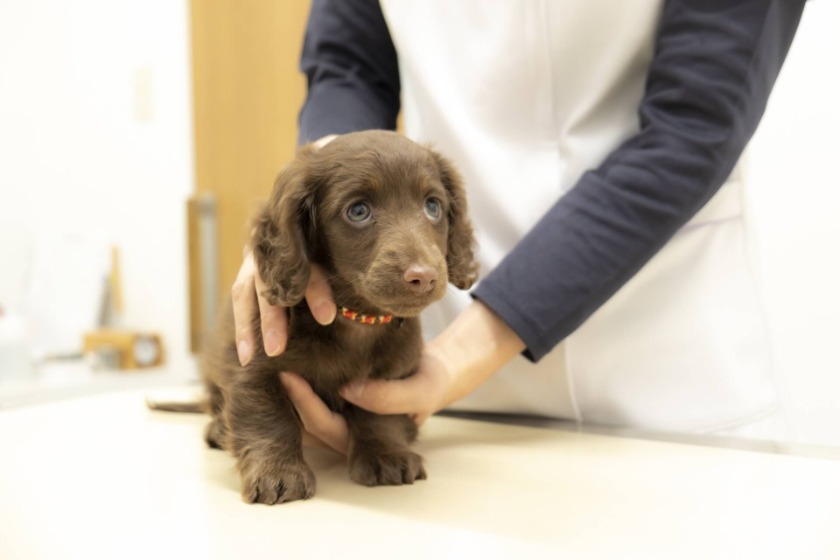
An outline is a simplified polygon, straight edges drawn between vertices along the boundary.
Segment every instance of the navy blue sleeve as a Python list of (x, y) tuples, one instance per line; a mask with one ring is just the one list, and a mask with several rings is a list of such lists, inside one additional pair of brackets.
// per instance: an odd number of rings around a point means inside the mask
[(718, 190), (727, 178), (757, 126), (799, 23), (805, 0), (669, 0), (662, 14), (643, 99), (639, 108), (640, 131), (612, 153), (597, 169), (585, 173), (569, 193), (558, 201), (503, 261), (479, 285), (472, 294), (498, 313), (527, 344), (526, 357), (537, 361), (579, 326), (639, 270)]
[[(493, 310), (527, 343), (526, 357), (537, 361), (579, 326), (639, 270), (711, 198), (728, 177), (759, 122), (798, 25), (805, 0), (667, 0), (661, 19), (644, 95), (638, 111), (640, 131), (615, 150), (597, 169), (587, 172), (567, 195), (561, 198), (472, 293)], [(309, 79), (309, 94), (301, 116), (301, 141), (368, 128), (393, 128), (399, 105), (399, 78), (395, 50), (376, 0), (314, 0), (301, 64)]]
[(300, 65), (307, 78), (308, 90), (306, 101), (300, 113), (298, 143), (303, 144), (329, 134), (339, 134), (368, 129), (395, 129), (400, 106), (400, 84), (397, 57), (386, 23), (377, 0), (313, 0), (306, 30)]

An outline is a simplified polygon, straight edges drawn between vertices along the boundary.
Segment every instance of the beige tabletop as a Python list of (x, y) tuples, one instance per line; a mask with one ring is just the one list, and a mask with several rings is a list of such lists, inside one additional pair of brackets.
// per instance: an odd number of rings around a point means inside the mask
[(205, 416), (154, 412), (144, 407), (144, 392), (136, 390), (0, 410), (0, 559), (246, 558), (731, 558), (840, 559), (840, 461), (435, 417), (424, 424), (418, 448), (426, 460), (429, 478), (412, 486), (368, 488), (350, 482), (342, 457), (318, 449), (306, 452), (318, 478), (318, 494), (308, 501), (276, 506), (250, 505), (241, 502), (233, 460), (224, 452), (206, 449), (201, 437)]

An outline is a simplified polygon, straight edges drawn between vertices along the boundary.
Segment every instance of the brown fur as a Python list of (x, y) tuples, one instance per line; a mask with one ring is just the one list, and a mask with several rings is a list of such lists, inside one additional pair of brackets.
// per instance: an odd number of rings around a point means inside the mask
[[(379, 416), (345, 402), (337, 391), (347, 383), (368, 378), (397, 379), (416, 372), (422, 346), (418, 315), (424, 307), (443, 296), (448, 281), (465, 290), (476, 280), (472, 230), (467, 215), (463, 188), (454, 168), (441, 156), (392, 132), (371, 131), (341, 136), (320, 150), (304, 146), (293, 163), (280, 173), (270, 200), (255, 222), (252, 246), (260, 275), (268, 287), (264, 294), (272, 304), (289, 307), (289, 337), (285, 352), (271, 359), (263, 352), (259, 321), (252, 325), (260, 343), (250, 364), (240, 367), (235, 346), (232, 313), (228, 307), (220, 331), (205, 354), (203, 375), (209, 391), (212, 420), (205, 435), (209, 445), (226, 449), (236, 457), (245, 501), (271, 504), (312, 497), (316, 479), (303, 458), (301, 423), (277, 376), (279, 371), (293, 371), (304, 377), (330, 408), (346, 417), (351, 437), (348, 461), (352, 480), (368, 486), (406, 484), (426, 477), (421, 457), (409, 449), (418, 429), (406, 415)], [(317, 325), (304, 300), (311, 262), (326, 269), (337, 304), (371, 315), (391, 314), (399, 318), (388, 324), (364, 326), (339, 315), (331, 326)], [(362, 201), (372, 209), (372, 217), (362, 225), (349, 220), (348, 208)], [(427, 213), (429, 198), (440, 201), (442, 215), (436, 222)], [(422, 270), (423, 281), (410, 276), (410, 270)]]

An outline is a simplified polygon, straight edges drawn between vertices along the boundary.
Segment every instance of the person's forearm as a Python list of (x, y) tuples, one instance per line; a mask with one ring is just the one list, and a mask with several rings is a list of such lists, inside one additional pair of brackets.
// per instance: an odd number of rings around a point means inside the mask
[(525, 349), (525, 345), (515, 332), (492, 311), (479, 301), (473, 301), (449, 326), (442, 334), (428, 344), (429, 351), (444, 363), (451, 377), (451, 383), (443, 405), (446, 406), (466, 396), (482, 384), (505, 364)]
[(568, 193), (559, 199), (495, 269), (486, 274), (473, 294), (505, 320), (527, 344), (526, 356), (536, 362), (582, 324), (644, 266), (693, 215), (717, 192), (732, 170), (758, 124), (797, 27), (805, 0), (742, 0), (727, 2), (706, 2), (702, 0), (668, 0), (665, 7), (639, 113), (640, 130), (624, 142), (595, 169), (585, 173)]

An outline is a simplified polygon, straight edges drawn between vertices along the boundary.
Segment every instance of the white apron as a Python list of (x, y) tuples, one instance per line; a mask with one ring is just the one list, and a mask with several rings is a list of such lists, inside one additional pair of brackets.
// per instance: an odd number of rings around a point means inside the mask
[[(471, 214), (477, 234), (482, 274), (488, 273), (585, 171), (596, 167), (618, 144), (638, 131), (637, 110), (653, 48), (653, 35), (662, 7), (660, 0), (607, 1), (593, 0), (382, 0), (383, 11), (399, 56), (406, 135), (418, 141), (431, 143), (457, 163), (465, 178)], [(741, 184), (736, 171), (719, 193), (627, 284), (575, 332), (536, 365), (519, 356), (474, 393), (452, 408), (533, 414), (590, 422), (670, 430), (717, 430), (749, 422), (774, 412), (776, 401), (765, 326), (749, 256)], [(422, 317), (429, 337), (439, 332), (470, 302), (470, 296), (451, 287), (445, 299)]]

